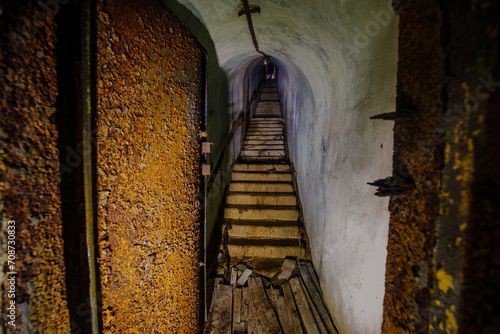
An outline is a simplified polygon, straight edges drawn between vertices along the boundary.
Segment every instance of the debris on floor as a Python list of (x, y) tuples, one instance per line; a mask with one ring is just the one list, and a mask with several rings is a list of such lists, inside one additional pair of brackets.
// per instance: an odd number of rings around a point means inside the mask
[(298, 262), (292, 259), (285, 259), (279, 272), (271, 279), (257, 274), (243, 264), (232, 267), (230, 280), (226, 283), (222, 277), (216, 277), (213, 296), (204, 334), (274, 334), (278, 333), (289, 334), (312, 333), (338, 333), (332, 320), (324, 304), (318, 279), (311, 262), (305, 261)]

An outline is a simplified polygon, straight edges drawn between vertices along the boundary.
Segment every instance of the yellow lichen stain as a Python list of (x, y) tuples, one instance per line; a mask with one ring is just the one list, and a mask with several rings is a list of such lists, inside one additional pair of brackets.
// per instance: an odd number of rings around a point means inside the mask
[(466, 216), (468, 212), (469, 206), (469, 202), (467, 190), (463, 189), (460, 192), (460, 203), (459, 212), (461, 216)]
[(458, 247), (460, 244), (462, 240), (461, 236), (460, 238), (459, 236), (455, 241), (455, 247)]
[[(462, 157), (459, 152), (455, 152), (454, 157), (454, 162), (453, 169), (462, 171), (456, 178), (457, 181), (461, 182), (462, 187), (466, 187), (473, 178), (474, 164), (474, 153), (473, 155), (474, 145), (471, 137), (467, 142), (467, 153)], [(457, 139), (459, 136), (456, 136)]]
[(473, 132), (473, 136), (478, 136), (482, 131), (482, 129), (478, 129), (474, 131)]
[(466, 228), (467, 226), (467, 223), (463, 223), (459, 225), (459, 228), (462, 233)]
[(449, 309), (445, 309), (446, 321), (446, 333), (456, 333), (458, 329), (457, 320), (456, 322), (455, 313), (455, 305), (451, 305)]
[(445, 293), (450, 289), (454, 289), (453, 277), (446, 272), (444, 268), (442, 268), (437, 271), (436, 275), (438, 282), (438, 288)]
[[(442, 204), (447, 203), (450, 201), (450, 194), (449, 192), (441, 191), (440, 196), (440, 201)], [(440, 205), (439, 210), (439, 214), (442, 215), (448, 214), (448, 206), (446, 205)]]

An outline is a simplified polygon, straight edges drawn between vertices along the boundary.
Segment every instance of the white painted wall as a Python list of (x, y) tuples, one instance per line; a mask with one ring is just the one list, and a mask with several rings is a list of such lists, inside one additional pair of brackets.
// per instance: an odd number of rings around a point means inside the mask
[[(293, 0), (251, 0), (250, 4), (261, 6), (261, 15), (253, 15), (257, 39), (262, 50), (279, 60), (286, 70), (286, 81), (280, 83), (280, 90), (287, 108), (288, 142), (291, 156), (297, 172), (298, 186), (307, 232), (310, 239), (314, 265), (319, 274), (324, 295), (341, 333), (380, 333), (382, 321), (387, 237), (389, 220), (388, 200), (374, 196), (374, 189), (366, 183), (389, 176), (392, 171), (393, 134), (391, 121), (369, 120), (370, 116), (395, 110), (398, 18), (392, 13), (390, 0), (317, 0), (313, 1)], [(241, 68), (251, 59), (260, 58), (253, 48), (245, 17), (236, 16), (242, 4), (235, 0), (179, 0), (178, 2), (193, 13), (208, 31), (215, 50), (214, 54), (220, 66), (228, 74), (229, 88), (239, 84)], [(234, 113), (231, 108), (219, 112)]]

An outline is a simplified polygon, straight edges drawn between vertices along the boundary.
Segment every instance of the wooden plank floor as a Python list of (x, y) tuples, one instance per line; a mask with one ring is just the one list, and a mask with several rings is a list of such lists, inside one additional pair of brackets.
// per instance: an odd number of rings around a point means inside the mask
[[(222, 278), (216, 278), (212, 302), (204, 334), (230, 333), (235, 334), (273, 334), (277, 333), (290, 334), (320, 334), (327, 333), (338, 334), (331, 316), (328, 312), (322, 297), (318, 279), (311, 263), (307, 261), (293, 264), (288, 258), (282, 265), (282, 275), (277, 274), (272, 280), (253, 273), (250, 269), (238, 270), (234, 266), (230, 280), (226, 284)], [(292, 265), (293, 271), (290, 276), (289, 272)], [(282, 277), (286, 277), (285, 281)]]

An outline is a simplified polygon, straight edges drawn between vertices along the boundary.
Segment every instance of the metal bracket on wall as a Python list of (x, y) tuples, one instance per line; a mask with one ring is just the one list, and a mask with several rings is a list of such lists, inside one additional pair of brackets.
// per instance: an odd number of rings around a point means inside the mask
[(211, 174), (211, 165), (209, 164), (202, 164), (202, 174), (203, 176), (207, 176)]
[(205, 154), (206, 154), (211, 152), (211, 145), (213, 145), (213, 143), (207, 142), (202, 142), (202, 153)]

